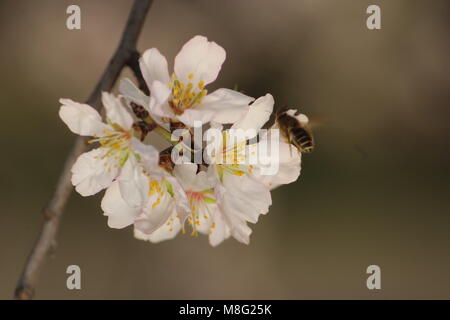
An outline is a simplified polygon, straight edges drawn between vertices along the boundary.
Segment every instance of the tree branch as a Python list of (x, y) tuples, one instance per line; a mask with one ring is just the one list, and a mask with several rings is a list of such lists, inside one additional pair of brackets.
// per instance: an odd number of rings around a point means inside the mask
[[(33, 298), (40, 270), (47, 256), (54, 248), (56, 244), (56, 237), (62, 215), (72, 190), (71, 179), (71, 168), (78, 156), (84, 152), (86, 148), (85, 140), (81, 137), (78, 137), (67, 157), (62, 171), (57, 183), (56, 188), (46, 207), (42, 212), (44, 220), (41, 231), (27, 260), (16, 288), (15, 293), (15, 299), (27, 300)], [(101, 108), (101, 92), (111, 90), (124, 67), (130, 64), (132, 58), (136, 59), (136, 44), (144, 23), (146, 16), (153, 1), (151, 0), (135, 0), (127, 21), (126, 26), (119, 44), (106, 69), (87, 102), (91, 106), (98, 110)]]
[(143, 77), (140, 67), (139, 63), (140, 53), (137, 51), (135, 51), (131, 53), (130, 58), (127, 62), (128, 67), (131, 69), (134, 75), (137, 80), (139, 85), (139, 89), (143, 91), (146, 95), (149, 95), (150, 93), (149, 89)]

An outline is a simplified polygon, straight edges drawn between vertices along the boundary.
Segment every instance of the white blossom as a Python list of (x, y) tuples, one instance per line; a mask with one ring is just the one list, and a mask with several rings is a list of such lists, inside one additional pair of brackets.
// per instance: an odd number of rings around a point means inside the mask
[(163, 119), (170, 119), (176, 122), (181, 122), (188, 126), (193, 126), (195, 121), (206, 123), (213, 121), (220, 123), (234, 123), (246, 114), (249, 105), (253, 98), (233, 90), (221, 88), (209, 94), (205, 87), (216, 79), (226, 56), (225, 50), (214, 42), (209, 42), (205, 36), (195, 36), (184, 45), (176, 57), (174, 65), (174, 72), (170, 77), (166, 58), (155, 48), (145, 51), (140, 61), (141, 71), (151, 93), (151, 98), (147, 97), (128, 80), (122, 81), (120, 91), (129, 99), (144, 106), (156, 120)]
[(135, 236), (140, 239), (156, 242), (173, 238), (178, 232), (185, 230), (185, 221), (191, 230), (191, 235), (196, 237), (199, 233), (208, 235), (210, 244), (214, 247), (230, 236), (230, 230), (225, 218), (216, 202), (213, 187), (215, 183), (208, 179), (206, 172), (202, 171), (197, 173), (198, 165), (192, 164), (186, 164), (176, 165), (174, 169), (174, 177), (178, 180), (186, 194), (189, 203), (190, 213), (187, 217), (186, 221), (182, 219), (174, 212), (168, 215), (166, 222), (157, 230), (150, 234), (145, 234), (140, 227), (135, 225)]
[[(106, 113), (106, 123), (102, 122), (100, 114), (93, 108), (86, 104), (81, 104), (68, 99), (60, 99), (62, 105), (59, 112), (60, 117), (64, 121), (71, 131), (82, 136), (92, 136), (90, 143), (99, 143), (99, 147), (79, 156), (72, 168), (72, 183), (80, 194), (84, 196), (92, 195), (110, 186), (114, 180), (129, 181), (133, 179), (134, 169), (138, 162), (137, 155), (134, 151), (135, 146), (140, 147), (141, 142), (133, 137), (133, 119), (122, 103), (120, 99), (108, 93), (102, 93), (102, 100)], [(145, 157), (157, 159), (159, 154), (152, 146), (141, 147), (145, 152)]]
[[(226, 55), (222, 47), (202, 36), (196, 36), (187, 42), (175, 58), (174, 71), (170, 76), (166, 58), (155, 48), (145, 51), (140, 61), (140, 67), (145, 81), (150, 91), (150, 96), (145, 95), (128, 78), (120, 82), (121, 96), (117, 97), (109, 93), (102, 93), (102, 102), (106, 112), (105, 122), (95, 109), (86, 104), (81, 104), (68, 99), (61, 99), (59, 115), (71, 131), (82, 136), (91, 136), (89, 143), (98, 143), (98, 147), (79, 156), (72, 168), (72, 183), (80, 195), (89, 196), (106, 189), (101, 205), (109, 227), (119, 229), (132, 226), (136, 238), (154, 243), (174, 238), (177, 234), (189, 232), (193, 237), (202, 234), (207, 235), (212, 246), (216, 246), (231, 236), (241, 243), (249, 244), (252, 230), (247, 223), (257, 223), (261, 214), (267, 214), (272, 203), (271, 190), (278, 186), (296, 181), (300, 175), (301, 155), (279, 132), (276, 122), (269, 131), (260, 131), (273, 114), (274, 99), (270, 93), (256, 100), (239, 92), (223, 88), (208, 94), (206, 86), (216, 80)], [(154, 130), (170, 141), (170, 123), (182, 122), (189, 136), (196, 120), (203, 125), (209, 123), (210, 129), (205, 133), (209, 143), (204, 152), (206, 162), (201, 164), (172, 162), (169, 167), (162, 165), (163, 154), (151, 145), (143, 142), (147, 131), (142, 129), (141, 141), (134, 137), (141, 125), (149, 124), (148, 131)], [(130, 101), (142, 106), (148, 111), (149, 115), (141, 116), (135, 111), (140, 122), (136, 123), (130, 113)], [(187, 154), (191, 153), (190, 137), (184, 135), (177, 142), (182, 144), (182, 151)], [(302, 123), (308, 123), (308, 118), (304, 114), (296, 115), (296, 110), (288, 110), (288, 114)], [(194, 149), (203, 144), (194, 140)]]
[[(217, 202), (220, 209), (229, 223), (230, 231), (233, 237), (244, 243), (249, 243), (249, 238), (251, 231), (246, 222), (256, 223), (260, 215), (267, 213), (272, 202), (270, 190), (274, 184), (286, 184), (295, 181), (300, 173), (300, 157), (297, 151), (291, 156), (287, 149), (289, 145), (279, 140), (271, 142), (280, 147), (273, 152), (260, 152), (261, 147), (265, 150), (264, 143), (272, 139), (270, 134), (263, 135), (258, 143), (247, 144), (247, 139), (253, 139), (264, 124), (268, 121), (273, 110), (274, 98), (269, 94), (258, 99), (251, 105), (247, 114), (244, 118), (234, 124), (231, 129), (223, 132), (222, 137), (208, 154), (210, 165), (208, 169), (209, 175), (218, 182), (215, 191)], [(264, 175), (264, 168), (275, 163), (278, 169), (276, 174)], [(265, 157), (268, 162), (264, 164), (256, 156), (257, 161), (253, 164), (249, 163), (249, 159), (255, 152), (259, 156)], [(216, 125), (214, 129), (221, 127)]]

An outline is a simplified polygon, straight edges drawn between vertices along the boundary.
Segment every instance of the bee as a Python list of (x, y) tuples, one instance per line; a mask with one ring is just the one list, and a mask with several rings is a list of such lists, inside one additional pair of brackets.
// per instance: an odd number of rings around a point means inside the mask
[(301, 114), (296, 115), (297, 110), (292, 109), (288, 110), (284, 110), (277, 114), (276, 119), (276, 123), (280, 130), (283, 137), (287, 140), (289, 144), (293, 145), (297, 148), (299, 152), (304, 153), (308, 153), (314, 150), (315, 144), (314, 138), (311, 129), (308, 124), (309, 120), (305, 115)]

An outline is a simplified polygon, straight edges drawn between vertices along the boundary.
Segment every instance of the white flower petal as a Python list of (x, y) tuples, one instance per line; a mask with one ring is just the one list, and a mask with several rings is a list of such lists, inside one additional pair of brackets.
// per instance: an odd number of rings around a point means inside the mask
[(196, 178), (193, 185), (198, 191), (202, 191), (206, 190), (211, 189), (216, 185), (217, 181), (210, 179), (206, 171), (200, 171), (196, 176)]
[(170, 80), (167, 61), (165, 57), (160, 53), (158, 49), (154, 48), (145, 51), (140, 60), (140, 67), (144, 78), (149, 88), (151, 87), (154, 81), (159, 81), (167, 85)]
[(248, 245), (250, 242), (250, 236), (252, 232), (252, 230), (246, 225), (245, 221), (239, 220), (235, 220), (240, 222), (238, 223), (234, 222), (233, 224), (232, 222), (233, 227), (230, 232), (231, 232), (231, 234), (236, 240), (240, 242)]
[[(164, 122), (162, 117), (173, 118), (174, 116), (173, 112), (167, 103), (158, 104), (154, 96), (149, 97), (144, 94), (140, 89), (135, 86), (133, 82), (128, 79), (125, 79), (120, 82), (119, 90), (128, 102), (133, 102), (144, 107), (149, 113), (152, 119), (156, 121), (160, 125), (167, 129), (169, 128), (167, 122)], [(164, 90), (164, 88), (161, 89)]]
[(211, 211), (214, 212), (212, 218), (215, 224), (214, 228), (210, 228), (209, 241), (211, 246), (217, 246), (230, 236), (230, 230), (226, 223), (224, 218), (221, 213), (217, 205), (212, 205), (216, 208), (212, 208)]
[(233, 123), (244, 117), (248, 113), (249, 109), (248, 104), (254, 100), (254, 98), (245, 95), (236, 91), (222, 88), (215, 91), (208, 95), (203, 99), (201, 104), (194, 108), (198, 110), (211, 110), (214, 114), (211, 120), (218, 123)]
[(171, 185), (174, 194), (175, 204), (175, 209), (177, 213), (178, 217), (183, 224), (186, 219), (191, 213), (191, 209), (188, 198), (184, 190), (179, 181), (174, 176), (168, 176), (164, 179)]
[(214, 204), (208, 204), (204, 202), (200, 202), (196, 204), (195, 231), (202, 234), (207, 235), (214, 228), (210, 228), (214, 226), (213, 223), (213, 218), (211, 210), (213, 210), (215, 206)]
[(140, 159), (140, 164), (148, 171), (152, 171), (158, 166), (159, 162), (159, 152), (154, 146), (145, 144), (133, 137), (130, 142), (132, 147), (133, 151), (139, 155)]
[(131, 129), (133, 123), (133, 119), (129, 112), (122, 103), (120, 99), (112, 94), (107, 92), (102, 92), (102, 103), (106, 111), (106, 115), (108, 120), (119, 125), (124, 129), (127, 130)]
[(262, 128), (265, 123), (269, 120), (273, 110), (274, 102), (273, 96), (267, 93), (266, 95), (257, 99), (249, 108), (248, 112), (245, 117), (241, 120), (235, 123), (232, 127), (234, 129), (239, 129), (246, 130), (253, 129), (257, 131)]
[(83, 196), (89, 196), (95, 194), (103, 189), (108, 187), (117, 176), (119, 170), (115, 165), (115, 163), (110, 162), (112, 158), (104, 157), (107, 151), (109, 150), (98, 148), (80, 155), (71, 169), (72, 175), (72, 184), (76, 187), (76, 191)]
[[(267, 157), (270, 163), (261, 165), (256, 165), (253, 174), (257, 180), (272, 188), (273, 188), (282, 184), (288, 184), (297, 180), (300, 174), (301, 168), (301, 155), (295, 147), (280, 140), (278, 141), (279, 147), (277, 151), (278, 155), (272, 156), (270, 149), (268, 150)], [(279, 167), (276, 173), (268, 175), (263, 173), (265, 171), (270, 173), (269, 166), (275, 167)], [(270, 130), (269, 132), (269, 136), (266, 135), (262, 137), (259, 143), (260, 145), (265, 143), (270, 137)]]
[(126, 161), (121, 170), (118, 180), (121, 194), (123, 198), (129, 206), (133, 207), (138, 208), (142, 207), (147, 202), (149, 189), (149, 183), (147, 175), (144, 174), (143, 169), (137, 162), (133, 155), (130, 155), (128, 160)]
[[(169, 87), (168, 85), (156, 80), (150, 85), (150, 90), (152, 93), (152, 97), (156, 98), (155, 99), (155, 105), (158, 106), (162, 106), (167, 104), (167, 100), (171, 94), (172, 92)], [(165, 113), (161, 114), (157, 114), (162, 117), (167, 116), (167, 115), (168, 114)]]
[(250, 235), (252, 231), (247, 225), (245, 220), (227, 211), (226, 207), (227, 207), (226, 203), (223, 203), (223, 198), (227, 191), (226, 188), (220, 185), (215, 188), (216, 198), (220, 200), (218, 204), (222, 213), (222, 217), (226, 224), (230, 234), (238, 241), (245, 244), (249, 244), (250, 240)]
[(196, 108), (190, 108), (192, 109), (187, 109), (180, 115), (176, 116), (177, 119), (181, 122), (190, 127), (194, 127), (194, 123), (197, 121), (201, 122), (202, 125), (207, 123), (213, 119), (214, 115), (214, 111), (206, 109), (200, 110)]
[[(202, 36), (196, 36), (185, 44), (175, 58), (175, 64), (174, 69), (178, 79), (183, 83), (187, 83), (191, 81), (195, 83), (202, 80), (205, 85), (214, 81), (217, 77), (222, 65), (225, 60), (226, 56), (225, 50), (214, 42), (208, 42), (207, 38)], [(192, 79), (188, 79), (190, 75), (194, 75)]]
[(170, 225), (165, 224), (150, 234), (146, 234), (135, 227), (134, 234), (135, 238), (156, 243), (163, 241), (172, 239), (178, 234), (181, 229), (181, 224), (179, 220), (176, 216), (176, 214), (172, 214), (170, 218), (174, 219), (168, 224)]
[(101, 203), (101, 207), (104, 212), (104, 215), (108, 217), (108, 226), (111, 228), (124, 228), (134, 223), (135, 218), (140, 214), (140, 210), (132, 207), (127, 204), (122, 197), (120, 190), (119, 183), (116, 181), (111, 184), (106, 191)]
[(104, 130), (110, 129), (110, 127), (102, 122), (101, 116), (95, 109), (90, 106), (86, 104), (81, 104), (73, 101), (69, 99), (60, 99), (61, 106), (59, 111), (59, 115), (63, 122), (68, 126), (71, 131), (82, 136), (88, 136), (101, 135)]
[(209, 94), (203, 98), (202, 103), (198, 108), (202, 108), (202, 104), (217, 103), (220, 105), (218, 106), (211, 105), (211, 107), (216, 109), (221, 108), (220, 103), (227, 103), (236, 105), (247, 106), (250, 102), (254, 101), (254, 98), (234, 90), (224, 88), (220, 88)]
[[(194, 188), (194, 181), (196, 178), (196, 176), (198, 168), (197, 164), (191, 163), (187, 163), (183, 164), (175, 165), (173, 172), (174, 175), (177, 179), (185, 191), (186, 190), (193, 190)], [(199, 190), (194, 190), (197, 191)]]
[(149, 235), (162, 226), (166, 223), (169, 218), (174, 211), (174, 199), (166, 192), (159, 197), (160, 200), (157, 200), (158, 196), (152, 197), (144, 210), (144, 214), (143, 214), (137, 218), (134, 224), (137, 229), (142, 232)]
[(150, 98), (143, 93), (130, 79), (126, 78), (120, 81), (119, 87), (119, 91), (129, 102), (133, 102), (144, 107), (148, 111), (150, 104)]
[(220, 205), (223, 212), (227, 217), (234, 216), (252, 223), (256, 223), (260, 214), (266, 214), (272, 202), (269, 188), (261, 183), (253, 179), (246, 175), (240, 176), (228, 173), (224, 173), (223, 178), (223, 185), (226, 190), (223, 194), (220, 200)]

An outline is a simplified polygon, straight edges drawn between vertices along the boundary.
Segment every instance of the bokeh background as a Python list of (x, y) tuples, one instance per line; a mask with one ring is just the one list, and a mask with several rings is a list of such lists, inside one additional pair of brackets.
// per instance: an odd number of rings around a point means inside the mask
[[(108, 229), (100, 208), (101, 195), (88, 198), (72, 195), (59, 232), (57, 251), (43, 268), (36, 297), (42, 299), (219, 299), (313, 299), (371, 299), (450, 298), (450, 271), (449, 91), (449, 1), (311, 0), (285, 0), (169, 1), (155, 0), (139, 42), (139, 50), (157, 46), (171, 62), (181, 46), (194, 35), (203, 34), (227, 49), (227, 58), (218, 81), (210, 89), (236, 86), (253, 97), (272, 92), (278, 107), (297, 107), (317, 123), (315, 130), (318, 146), (314, 153), (303, 157), (301, 178), (297, 182), (274, 191), (271, 212), (252, 227), (254, 232), (249, 247), (230, 240), (216, 248), (210, 247), (205, 237), (178, 236), (175, 240), (155, 245), (133, 239), (132, 229), (118, 230)], [(116, 47), (132, 1), (1, 0), (0, 5), (0, 106), (0, 298), (10, 299), (23, 265), (41, 226), (40, 210), (51, 194), (74, 136), (58, 118), (58, 98), (66, 96), (81, 102), (87, 98)], [(68, 31), (65, 26), (67, 5), (80, 4), (82, 12), (82, 31)], [(382, 11), (382, 30), (370, 32), (366, 27), (366, 8), (371, 4), (380, 4)], [(66, 290), (66, 266), (78, 264), (82, 270), (82, 291)], [(382, 272), (382, 290), (369, 291), (366, 287), (366, 267), (372, 264), (380, 265)]]

